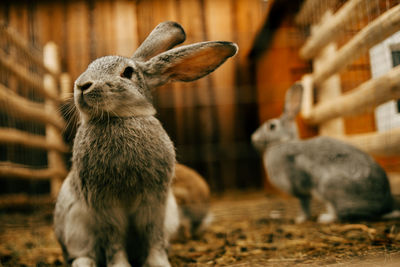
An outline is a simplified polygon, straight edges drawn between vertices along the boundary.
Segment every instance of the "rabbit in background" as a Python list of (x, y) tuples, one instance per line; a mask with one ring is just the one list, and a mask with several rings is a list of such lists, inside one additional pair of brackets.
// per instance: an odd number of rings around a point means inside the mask
[(152, 104), (151, 90), (170, 81), (193, 81), (210, 73), (238, 51), (236, 44), (229, 42), (205, 42), (172, 48), (185, 40), (185, 33), (179, 24), (172, 22), (164, 22), (157, 26), (130, 58), (119, 56), (106, 56), (93, 61), (75, 82), (74, 89), (74, 101), (80, 116), (80, 122), (74, 142), (71, 171), (62, 186), (56, 204), (54, 215), (55, 234), (62, 248), (66, 264), (75, 266), (170, 266), (166, 252), (169, 238), (176, 230), (179, 224), (178, 208), (171, 189), (171, 185), (175, 167), (175, 153), (174, 146), (160, 123), (155, 117), (155, 110)]
[(191, 168), (182, 164), (176, 164), (175, 169), (175, 177), (172, 183), (172, 190), (178, 205), (180, 216), (180, 224), (177, 239), (182, 240), (186, 240), (189, 238), (199, 238), (205, 228), (211, 221), (212, 217), (209, 211), (210, 201), (210, 190), (208, 184), (201, 175)]
[(329, 137), (316, 137), (305, 140), (299, 140), (295, 118), (300, 110), (303, 88), (300, 83), (296, 83), (287, 91), (283, 114), (278, 118), (269, 120), (260, 126), (252, 135), (252, 144), (263, 152), (263, 162), (272, 183), (282, 190), (298, 198), (300, 201), (302, 214), (295, 220), (299, 223), (310, 218), (310, 201), (313, 196), (323, 201), (326, 205), (327, 212), (320, 215), (317, 221), (327, 223), (339, 220), (375, 219), (392, 211), (394, 205), (389, 183), (385, 172), (374, 160), (371, 156), (348, 144)]

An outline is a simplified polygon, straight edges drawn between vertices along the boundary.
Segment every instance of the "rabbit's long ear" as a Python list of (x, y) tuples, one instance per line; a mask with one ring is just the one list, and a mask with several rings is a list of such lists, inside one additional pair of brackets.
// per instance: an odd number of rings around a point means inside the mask
[(135, 52), (131, 58), (140, 61), (146, 61), (156, 55), (166, 51), (181, 43), (186, 39), (186, 35), (181, 25), (175, 22), (167, 21), (161, 23), (157, 26), (154, 29), (143, 42)]
[(302, 83), (298, 82), (290, 87), (286, 93), (284, 109), (283, 116), (288, 119), (294, 119), (299, 112), (301, 107), (302, 97), (303, 92), (303, 88)]
[(190, 45), (179, 47), (165, 52), (153, 58), (145, 63), (145, 68), (144, 72), (147, 84), (151, 88), (161, 85), (169, 81), (184, 81), (186, 82), (198, 79), (212, 72), (229, 58), (236, 54), (238, 50), (238, 48), (236, 44), (229, 42), (203, 42)]

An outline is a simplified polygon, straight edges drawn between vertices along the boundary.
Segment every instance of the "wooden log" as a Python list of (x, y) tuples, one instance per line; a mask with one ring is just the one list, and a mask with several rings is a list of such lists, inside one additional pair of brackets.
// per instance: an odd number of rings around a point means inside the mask
[(66, 176), (66, 171), (59, 169), (33, 169), (29, 166), (22, 165), (9, 162), (0, 162), (0, 177), (19, 178), (39, 180), (44, 180), (53, 178), (55, 176)]
[[(49, 169), (54, 170), (58, 170), (59, 172), (54, 174), (51, 180), (51, 196), (55, 198), (58, 194), (63, 180), (66, 176), (67, 171), (63, 157), (63, 155), (56, 150), (48, 150), (48, 163)], [(55, 43), (50, 42), (45, 45), (44, 50), (44, 63), (47, 67), (55, 72), (60, 72), (60, 66), (58, 49)], [(49, 143), (53, 142), (58, 143), (62, 143), (63, 141), (60, 129), (50, 124), (46, 124), (46, 139)], [(59, 94), (57, 86), (57, 80), (53, 76), (49, 74), (44, 74), (44, 85), (46, 89), (54, 94)], [(52, 113), (58, 114), (59, 110), (56, 102), (55, 102), (50, 99), (46, 99), (45, 108), (47, 112)]]
[[(325, 46), (332, 41), (338, 39), (340, 35), (345, 33), (343, 27), (351, 21), (355, 17), (353, 16), (356, 12), (359, 19), (362, 19), (370, 9), (375, 7), (380, 1), (358, 0), (352, 0), (345, 3), (334, 15), (330, 20), (326, 21), (321, 25), (318, 28), (306, 42), (300, 50), (300, 56), (305, 59), (310, 59), (315, 57), (321, 50)], [(368, 8), (360, 8), (365, 7), (368, 2)]]
[[(317, 94), (317, 103), (325, 103), (331, 101), (331, 99), (335, 98), (341, 95), (341, 82), (339, 74), (336, 74), (331, 76), (327, 79), (322, 82), (319, 86)], [(319, 125), (319, 134), (324, 135), (340, 135), (344, 134), (344, 120), (341, 118), (337, 118), (329, 121), (325, 121)], [(336, 52), (336, 43), (331, 43), (325, 47), (314, 61), (314, 65), (316, 69), (323, 67), (326, 63)], [(324, 19), (329, 19), (330, 14), (326, 14), (329, 16), (325, 16)]]
[(396, 128), (385, 132), (375, 132), (362, 134), (342, 136), (337, 136), (337, 138), (349, 143), (373, 155), (378, 156), (396, 156), (400, 155), (400, 128)]
[(9, 143), (19, 144), (30, 147), (39, 148), (47, 150), (56, 150), (63, 153), (66, 153), (70, 151), (69, 147), (63, 143), (52, 142), (48, 142), (43, 136), (32, 134), (18, 130), (9, 128), (0, 128), (0, 143), (4, 143), (11, 144)]
[(57, 115), (57, 113), (50, 112), (46, 112), (42, 104), (32, 102), (18, 95), (0, 83), (0, 108), (16, 117), (24, 120), (28, 120), (42, 123), (44, 124), (49, 123), (60, 129), (64, 128), (65, 124), (61, 117)]
[(35, 65), (41, 68), (46, 72), (50, 73), (56, 77), (58, 76), (58, 73), (56, 73), (46, 67), (43, 62), (43, 57), (39, 50), (34, 48), (30, 46), (28, 42), (14, 30), (10, 28), (3, 25), (0, 28), (1, 33), (11, 42), (17, 47), (21, 50), (28, 59), (33, 61)]
[(14, 61), (11, 57), (7, 56), (4, 52), (0, 50), (0, 64), (11, 72), (24, 82), (34, 87), (38, 93), (39, 93), (43, 96), (58, 101), (57, 95), (53, 94), (52, 93), (45, 90), (42, 80), (42, 77), (39, 76), (35, 74), (29, 72), (26, 67), (21, 66)]
[(60, 84), (61, 94), (60, 99), (63, 101), (73, 98), (73, 83), (72, 83), (70, 75), (67, 73), (62, 73), (60, 76)]
[(33, 196), (25, 194), (5, 194), (0, 196), (0, 210), (3, 209), (11, 210), (16, 209), (25, 208), (29, 207), (36, 208), (39, 206), (43, 207), (45, 205), (54, 205), (54, 200), (47, 195), (42, 196), (34, 195)]
[(369, 80), (356, 88), (343, 95), (333, 98), (329, 101), (316, 104), (308, 113), (302, 113), (303, 117), (308, 124), (318, 124), (331, 119), (339, 117), (355, 115), (371, 110), (377, 106), (390, 100), (400, 98), (400, 66), (397, 66), (389, 72), (381, 77)]
[(311, 24), (316, 23), (320, 20), (322, 15), (328, 10), (332, 9), (337, 5), (338, 1), (336, 0), (325, 1), (317, 0), (306, 0), (302, 5), (300, 10), (298, 14), (295, 19), (295, 21), (298, 25), (305, 26)]
[(314, 90), (312, 76), (313, 75), (307, 74), (302, 77), (301, 83), (303, 87), (303, 92), (301, 108), (301, 114), (302, 118), (309, 118), (312, 113), (314, 101)]
[(337, 73), (373, 46), (381, 42), (396, 32), (400, 29), (400, 5), (397, 5), (384, 13), (360, 31), (334, 55), (326, 61), (324, 65), (321, 65), (319, 68), (315, 68), (315, 71), (313, 75), (314, 81), (317, 85), (328, 78), (335, 73)]

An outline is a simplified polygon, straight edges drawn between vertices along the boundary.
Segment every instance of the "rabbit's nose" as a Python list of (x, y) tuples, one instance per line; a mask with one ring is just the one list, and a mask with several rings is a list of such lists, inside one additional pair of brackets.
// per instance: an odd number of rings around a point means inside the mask
[(87, 90), (91, 87), (93, 83), (92, 82), (88, 82), (80, 85), (77, 85), (78, 89), (82, 91), (83, 92)]

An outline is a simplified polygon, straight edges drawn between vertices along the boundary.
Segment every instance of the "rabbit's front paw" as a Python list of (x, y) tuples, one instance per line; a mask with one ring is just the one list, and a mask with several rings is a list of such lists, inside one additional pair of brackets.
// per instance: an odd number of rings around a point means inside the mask
[(94, 260), (90, 258), (86, 257), (79, 257), (74, 260), (72, 264), (72, 267), (96, 267), (96, 264)]
[(304, 223), (306, 220), (307, 222), (308, 216), (304, 215), (306, 214), (302, 214), (298, 216), (295, 218), (295, 223), (298, 224)]

